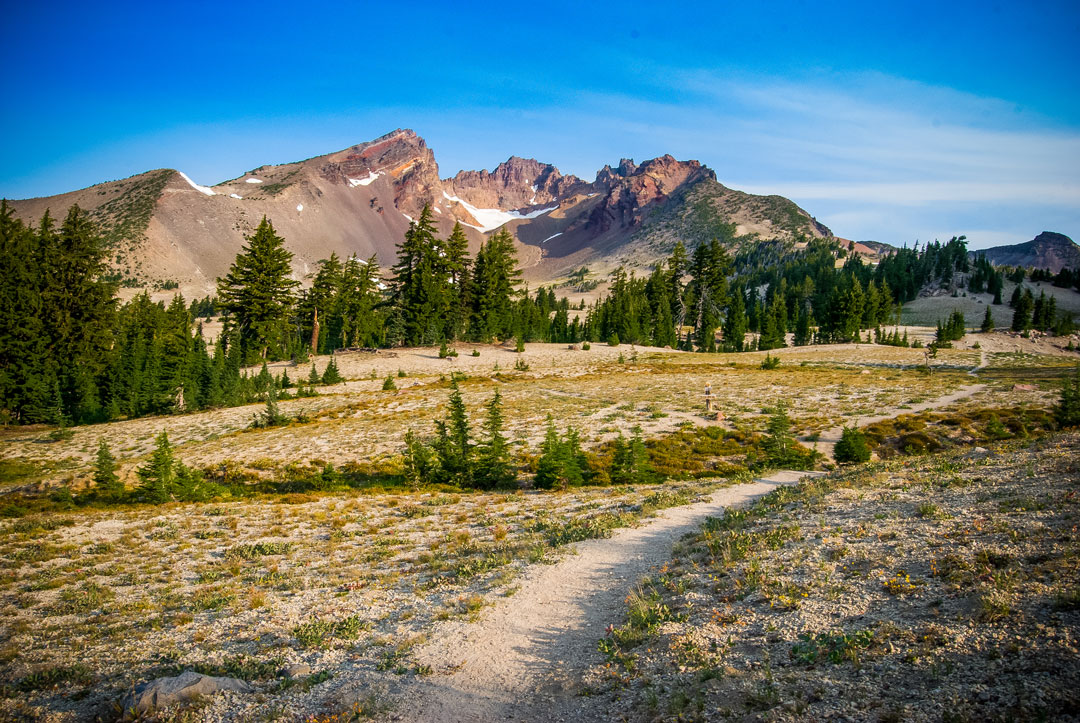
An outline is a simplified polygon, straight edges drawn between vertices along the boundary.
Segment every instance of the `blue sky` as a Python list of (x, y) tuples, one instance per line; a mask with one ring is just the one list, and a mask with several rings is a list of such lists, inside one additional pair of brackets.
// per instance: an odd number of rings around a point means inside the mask
[(0, 196), (17, 198), (57, 193), (159, 167), (177, 167), (200, 183), (215, 184), (259, 165), (303, 159), (371, 139), (397, 127), (412, 127), (432, 146), (444, 177), (462, 168), (491, 168), (512, 154), (535, 157), (586, 178), (624, 156), (640, 161), (665, 153), (706, 162), (726, 185), (755, 192), (786, 194), (844, 237), (905, 243), (966, 233), (974, 247), (1028, 240), (1045, 229), (1080, 238), (1080, 9), (1076, 2), (825, 3), (744, 1), (736, 3), (623, 2), (610, 4), (452, 3), (26, 3), (5, 5), (5, 41), (0, 50), (6, 80), (0, 108)]

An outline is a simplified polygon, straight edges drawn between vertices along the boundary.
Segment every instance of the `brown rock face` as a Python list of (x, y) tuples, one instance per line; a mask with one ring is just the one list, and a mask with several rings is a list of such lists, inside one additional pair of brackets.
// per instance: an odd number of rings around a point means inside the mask
[(639, 224), (647, 207), (665, 201), (675, 189), (705, 178), (715, 180), (715, 174), (697, 161), (680, 162), (668, 154), (635, 166), (632, 160), (624, 159), (614, 172), (608, 165), (598, 173), (595, 185), (608, 188), (606, 198), (593, 209), (588, 218), (587, 228), (597, 234), (606, 233), (615, 228), (629, 228)]
[(444, 182), (450, 194), (458, 197), (479, 208), (517, 209), (550, 204), (588, 185), (573, 175), (563, 176), (555, 166), (530, 159), (512, 157), (492, 171), (462, 171)]
[(366, 180), (373, 174), (389, 176), (394, 187), (393, 205), (399, 210), (415, 218), (425, 204), (433, 204), (441, 192), (441, 184), (433, 152), (426, 146), (426, 142), (410, 129), (399, 129), (367, 143), (360, 144), (325, 157), (326, 161), (319, 169), (320, 175), (327, 180), (344, 185), (350, 183), (349, 179)]

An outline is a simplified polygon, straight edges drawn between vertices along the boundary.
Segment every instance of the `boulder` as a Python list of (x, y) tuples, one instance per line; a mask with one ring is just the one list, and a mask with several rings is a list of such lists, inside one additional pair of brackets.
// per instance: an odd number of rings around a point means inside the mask
[(282, 670), (282, 676), (291, 679), (303, 678), (311, 675), (311, 667), (304, 663), (299, 663), (288, 666)]
[(145, 714), (150, 711), (178, 703), (188, 702), (203, 697), (226, 691), (242, 693), (254, 693), (253, 688), (244, 681), (234, 678), (209, 676), (191, 671), (185, 671), (179, 676), (156, 679), (138, 686), (132, 695), (125, 701), (124, 708), (125, 713)]

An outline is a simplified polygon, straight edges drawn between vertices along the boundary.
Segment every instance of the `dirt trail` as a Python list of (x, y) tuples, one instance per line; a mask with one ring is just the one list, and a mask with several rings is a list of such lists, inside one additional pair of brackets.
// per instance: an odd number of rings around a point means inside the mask
[(405, 690), (394, 711), (395, 720), (432, 722), (530, 720), (554, 721), (575, 719), (584, 700), (574, 694), (581, 673), (602, 659), (596, 647), (608, 624), (620, 623), (623, 600), (639, 579), (653, 567), (670, 559), (672, 544), (685, 534), (694, 531), (707, 516), (719, 516), (726, 507), (745, 504), (782, 485), (792, 485), (804, 476), (823, 473), (783, 471), (745, 484), (716, 491), (708, 501), (661, 511), (656, 518), (639, 527), (619, 530), (610, 538), (579, 542), (576, 555), (568, 556), (553, 565), (536, 565), (525, 575), (520, 590), (484, 613), (480, 623), (455, 622), (440, 626), (431, 640), (415, 652), (416, 661), (431, 666), (433, 673)]
[[(851, 426), (863, 427), (893, 418), (902, 413), (911, 414), (947, 406), (962, 399), (969, 397), (986, 388), (986, 384), (973, 384), (962, 387), (956, 391), (933, 400), (913, 405), (904, 409), (890, 409), (881, 415), (856, 418)], [(834, 454), (835, 444), (839, 441), (843, 431), (843, 426), (838, 426), (821, 433), (817, 441), (813, 443), (813, 449), (821, 453), (831, 461), (835, 461)], [(980, 365), (972, 370), (973, 372), (985, 365), (985, 356), (980, 361)]]

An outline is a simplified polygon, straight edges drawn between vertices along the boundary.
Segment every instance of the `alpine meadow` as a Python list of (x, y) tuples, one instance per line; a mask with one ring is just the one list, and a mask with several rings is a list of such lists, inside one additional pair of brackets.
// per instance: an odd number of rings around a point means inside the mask
[[(12, 8), (17, 35), (1, 53), (12, 75), (0, 191), (0, 721), (470, 721), (1068, 721), (1080, 718), (1080, 277), (1077, 82), (1080, 16), (1070, 4), (933, 7), (926, 4), (686, 8), (642, 5), (496, 9), (330, 5), (215, 8), (213, 18), (156, 7)], [(26, 38), (52, 38), (47, 59)]]

